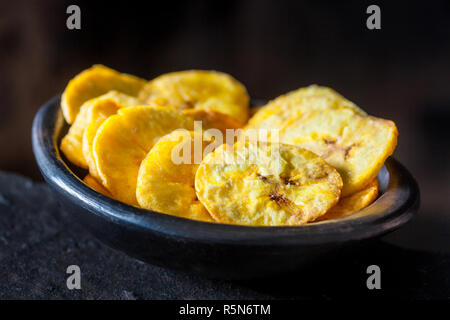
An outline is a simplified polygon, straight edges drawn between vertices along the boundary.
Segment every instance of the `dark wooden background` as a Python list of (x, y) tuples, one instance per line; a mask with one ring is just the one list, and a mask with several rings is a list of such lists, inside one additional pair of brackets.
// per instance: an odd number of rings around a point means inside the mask
[[(117, 2), (107, 1), (15, 0), (0, 2), (0, 170), (19, 172), (36, 180), (42, 179), (35, 164), (31, 148), (30, 131), (32, 120), (40, 105), (64, 89), (68, 79), (96, 62), (149, 79), (162, 73), (191, 68), (215, 69), (231, 73), (245, 84), (252, 97), (271, 98), (293, 89), (313, 83), (331, 86), (372, 114), (394, 120), (400, 131), (399, 144), (394, 155), (410, 169), (419, 182), (423, 198), (421, 216), (437, 230), (448, 232), (448, 223), (444, 229), (441, 219), (447, 219), (450, 184), (449, 122), (450, 118), (450, 2), (442, 0), (417, 3), (407, 1), (375, 2), (381, 6), (382, 30), (371, 31), (366, 28), (366, 8), (372, 2), (356, 1), (204, 1), (173, 1)], [(74, 3), (81, 7), (82, 29), (74, 32), (66, 28), (66, 7)], [(424, 241), (411, 230), (418, 247)]]

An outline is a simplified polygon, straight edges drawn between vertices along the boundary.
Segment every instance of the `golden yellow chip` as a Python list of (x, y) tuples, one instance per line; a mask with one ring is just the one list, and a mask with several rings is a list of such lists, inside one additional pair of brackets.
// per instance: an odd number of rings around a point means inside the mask
[(110, 116), (117, 113), (120, 108), (137, 106), (139, 101), (135, 98), (114, 91), (103, 96), (110, 96), (110, 99), (98, 100), (89, 107), (87, 114), (88, 124), (84, 131), (82, 145), (82, 153), (88, 165), (90, 174), (97, 179), (100, 179), (98, 174), (93, 155), (93, 142), (98, 129), (105, 120)]
[(63, 138), (61, 142), (60, 148), (69, 161), (80, 167), (85, 168), (89, 168), (89, 158), (87, 158), (83, 150), (83, 138), (86, 128), (95, 120), (98, 115), (96, 112), (92, 112), (92, 110), (100, 107), (104, 109), (106, 105), (110, 107), (115, 104), (116, 108), (123, 107), (134, 106), (138, 104), (138, 99), (116, 91), (111, 91), (96, 98), (90, 99), (83, 104), (78, 114), (68, 132)]
[(175, 72), (162, 75), (149, 82), (142, 90), (139, 97), (143, 102), (154, 102), (157, 104), (174, 107), (180, 109), (196, 109), (211, 110), (226, 114), (234, 118), (242, 125), (247, 122), (249, 113), (249, 98), (245, 87), (235, 79), (229, 75), (224, 73), (213, 71), (190, 70), (188, 71)]
[(182, 131), (176, 130), (160, 139), (151, 150), (143, 161), (140, 167), (138, 176), (136, 194), (138, 202), (141, 207), (146, 209), (181, 217), (192, 219), (212, 222), (213, 220), (204, 206), (197, 198), (194, 186), (195, 174), (199, 164), (195, 160), (201, 160), (204, 149), (214, 141), (201, 134), (185, 130)]
[(85, 70), (70, 80), (61, 97), (61, 105), (64, 117), (69, 124), (73, 123), (84, 102), (113, 90), (121, 92), (131, 96), (136, 96), (147, 81), (131, 75), (120, 73), (102, 65), (95, 65), (90, 68)]
[(338, 202), (342, 186), (342, 179), (336, 170), (315, 154), (307, 150), (291, 145), (254, 142), (237, 142), (233, 147), (225, 144), (206, 156), (197, 171), (195, 181), (195, 187), (198, 198), (203, 203), (215, 220), (226, 223), (256, 226), (298, 225), (312, 221), (324, 214)]
[(304, 112), (305, 105), (309, 108), (313, 108), (324, 109), (324, 105), (333, 104), (337, 106), (350, 108), (361, 115), (367, 115), (364, 111), (352, 102), (348, 100), (331, 88), (314, 85), (310, 85), (282, 95), (271, 101), (265, 106), (256, 108), (257, 110), (249, 121), (248, 128), (280, 128), (285, 121), (294, 118), (300, 113)]
[[(339, 171), (344, 181), (343, 196), (347, 196), (365, 188), (376, 176), (388, 156), (392, 154), (396, 146), (398, 132), (395, 124), (391, 121), (364, 115), (356, 109), (343, 104), (342, 100), (324, 96), (310, 96), (297, 99), (294, 92), (292, 101), (288, 99), (290, 95), (282, 96), (280, 100), (276, 99), (261, 110), (250, 121), (246, 129), (261, 129), (278, 128), (278, 139), (274, 139), (273, 134), (267, 140), (296, 145), (314, 152), (320, 156)], [(281, 109), (286, 110), (286, 114), (268, 113), (254, 120), (260, 113), (264, 113), (265, 108), (269, 110), (276, 110)]]
[(73, 124), (69, 129), (66, 135), (62, 139), (60, 145), (60, 149), (71, 163), (72, 163), (79, 167), (87, 169), (88, 165), (86, 161), (82, 152), (82, 146), (83, 134), (85, 129), (88, 124), (87, 114), (88, 109), (87, 104), (90, 102), (86, 102), (86, 107), (81, 109), (76, 118)]
[(378, 179), (374, 179), (366, 188), (356, 193), (346, 197), (340, 199), (337, 205), (333, 207), (324, 215), (318, 218), (316, 221), (323, 221), (327, 220), (338, 219), (350, 215), (359, 211), (371, 204), (378, 196), (378, 192), (379, 184)]
[(109, 197), (112, 198), (112, 196), (109, 191), (102, 186), (96, 179), (89, 174), (87, 175), (86, 175), (84, 179), (83, 178), (84, 183), (97, 192)]
[(136, 194), (136, 185), (139, 168), (142, 161), (153, 146), (160, 138), (176, 129), (181, 128), (189, 130), (193, 130), (193, 119), (184, 115), (176, 109), (154, 106), (135, 106), (137, 107), (119, 109), (117, 114), (106, 119), (97, 131), (93, 145), (93, 154), (98, 174), (103, 185), (110, 191), (114, 198), (132, 205), (137, 205)]

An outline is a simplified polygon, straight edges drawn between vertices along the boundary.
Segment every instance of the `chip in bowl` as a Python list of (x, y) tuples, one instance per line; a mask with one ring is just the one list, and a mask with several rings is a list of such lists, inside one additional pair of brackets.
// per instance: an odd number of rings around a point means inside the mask
[(185, 115), (181, 111), (171, 108), (155, 106), (137, 106), (130, 108), (122, 108), (114, 115), (107, 118), (98, 129), (94, 140), (93, 151), (97, 172), (104, 187), (112, 194), (114, 198), (132, 205), (137, 205), (136, 192), (136, 186), (139, 168), (143, 159), (161, 137), (179, 128), (193, 130), (193, 119)]
[(113, 90), (121, 92), (131, 96), (137, 96), (147, 81), (132, 75), (121, 73), (102, 65), (95, 65), (90, 68), (83, 71), (70, 80), (63, 93), (61, 99), (61, 106), (64, 117), (69, 124), (73, 123), (84, 102)]
[(197, 171), (195, 179), (195, 187), (197, 196), (216, 220), (223, 223), (259, 226), (301, 225), (314, 220), (324, 214), (338, 202), (342, 187), (342, 180), (337, 171), (318, 156), (308, 150), (292, 145), (246, 141), (237, 143), (232, 147), (225, 144), (206, 156)]
[[(357, 108), (339, 98), (332, 95), (310, 95), (306, 96), (298, 95), (295, 91), (274, 100), (257, 112), (246, 127), (248, 129), (262, 129), (273, 128), (277, 129), (277, 138), (281, 143), (292, 144), (309, 150), (320, 156), (331, 165), (337, 169), (344, 181), (343, 196), (350, 195), (365, 188), (375, 178), (388, 156), (392, 154), (396, 146), (398, 132), (394, 122), (387, 120), (366, 115)], [(269, 135), (267, 140), (273, 139)]]
[(157, 104), (169, 106), (183, 110), (188, 109), (195, 109), (210, 110), (222, 113), (230, 116), (240, 123), (241, 126), (247, 122), (249, 114), (249, 97), (244, 86), (231, 76), (225, 73), (215, 71), (193, 70), (174, 72), (162, 75), (148, 82), (140, 92), (139, 97), (144, 103), (154, 102)]
[(139, 171), (136, 194), (139, 205), (143, 208), (176, 216), (197, 220), (212, 222), (213, 220), (207, 210), (196, 196), (194, 184), (196, 171), (199, 165), (195, 159), (201, 160), (206, 147), (214, 143), (213, 139), (192, 131), (182, 130), (176, 130), (171, 133), (161, 138), (150, 151), (142, 162)]

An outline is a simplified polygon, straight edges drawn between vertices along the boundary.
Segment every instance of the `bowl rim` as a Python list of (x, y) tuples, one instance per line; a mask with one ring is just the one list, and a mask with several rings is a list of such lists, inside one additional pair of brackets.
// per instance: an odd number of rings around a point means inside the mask
[(60, 108), (60, 94), (45, 103), (39, 110), (34, 119), (32, 129), (32, 141), (33, 149), (38, 166), (44, 178), (51, 187), (80, 207), (109, 222), (140, 232), (158, 233), (167, 237), (211, 243), (233, 244), (284, 245), (307, 245), (361, 240), (382, 235), (399, 227), (409, 221), (416, 212), (420, 202), (420, 195), (417, 183), (405, 167), (392, 157), (388, 158), (380, 174), (384, 175), (383, 179), (388, 179), (385, 192), (374, 202), (360, 211), (342, 219), (332, 220), (297, 226), (258, 227), (211, 223), (187, 219), (147, 210), (128, 205), (100, 194), (88, 187), (73, 172), (61, 157), (57, 143), (58, 134), (64, 124), (64, 120)]

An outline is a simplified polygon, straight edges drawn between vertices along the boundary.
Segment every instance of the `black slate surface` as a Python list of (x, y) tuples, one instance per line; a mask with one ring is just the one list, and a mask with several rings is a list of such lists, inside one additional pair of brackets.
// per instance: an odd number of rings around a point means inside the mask
[[(441, 299), (450, 299), (450, 253), (442, 251), (405, 249), (390, 242), (379, 241), (343, 250), (325, 261), (308, 269), (270, 279), (260, 279), (248, 281), (223, 281), (207, 279), (198, 276), (180, 273), (145, 264), (107, 247), (99, 242), (73, 221), (58, 202), (52, 190), (46, 184), (36, 183), (19, 175), (0, 172), (0, 299), (279, 299), (311, 299), (315, 298), (328, 299), (368, 298)], [(381, 267), (381, 290), (368, 290), (366, 286), (366, 267), (375, 263)], [(81, 267), (81, 290), (68, 290), (66, 284), (66, 268), (73, 264)], [(410, 233), (403, 236), (401, 230), (390, 237), (405, 242)], [(437, 240), (443, 248), (442, 241), (448, 241), (448, 233), (444, 232)], [(434, 233), (432, 229), (418, 230), (418, 234)], [(441, 230), (448, 230), (447, 226), (441, 226)]]

